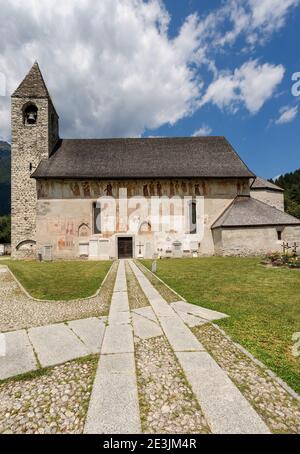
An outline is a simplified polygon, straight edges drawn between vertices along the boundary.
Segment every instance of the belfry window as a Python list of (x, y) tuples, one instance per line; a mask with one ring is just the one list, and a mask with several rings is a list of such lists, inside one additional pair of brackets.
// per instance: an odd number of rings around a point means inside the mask
[(94, 202), (93, 205), (93, 233), (96, 234), (100, 234), (101, 232), (101, 208), (98, 203)]
[(24, 111), (24, 124), (27, 125), (31, 126), (36, 124), (37, 122), (38, 115), (38, 111), (37, 107), (33, 104), (31, 104), (27, 106)]

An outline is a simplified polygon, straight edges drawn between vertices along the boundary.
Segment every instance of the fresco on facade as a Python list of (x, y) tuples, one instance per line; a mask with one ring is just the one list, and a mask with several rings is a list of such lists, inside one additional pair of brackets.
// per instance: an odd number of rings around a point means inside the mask
[[(167, 196), (171, 197), (178, 196), (212, 196), (217, 194), (219, 196), (223, 194), (227, 196), (230, 195), (228, 191), (228, 184), (226, 180), (221, 180), (214, 184), (214, 186), (210, 185), (204, 180), (199, 180), (192, 179), (188, 180), (146, 180), (138, 182), (134, 180), (109, 182), (100, 180), (98, 181), (39, 181), (37, 184), (37, 191), (39, 199), (53, 198), (57, 199), (66, 198), (77, 198), (86, 199), (91, 198), (95, 199), (106, 196), (113, 197), (117, 197), (119, 192), (119, 188), (126, 188), (128, 197), (139, 196), (149, 197), (158, 196)], [(247, 191), (247, 184), (237, 180), (232, 186), (232, 192), (238, 191), (241, 194)]]

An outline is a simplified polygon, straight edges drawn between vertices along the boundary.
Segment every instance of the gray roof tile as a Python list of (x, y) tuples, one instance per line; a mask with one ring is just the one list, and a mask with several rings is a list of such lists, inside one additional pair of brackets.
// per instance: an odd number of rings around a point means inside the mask
[(218, 178), (235, 177), (242, 177), (249, 178), (254, 176), (224, 137), (211, 137), (164, 138), (112, 139), (65, 139), (60, 141), (57, 148), (49, 159), (41, 161), (32, 178), (76, 178), (80, 179), (147, 178), (161, 178), (214, 177)]
[(263, 189), (272, 190), (278, 192), (284, 192), (284, 189), (260, 177), (256, 177), (254, 181), (251, 186), (251, 190), (259, 190)]
[(232, 203), (212, 226), (212, 228), (227, 227), (265, 226), (276, 225), (300, 225), (300, 220), (292, 216), (269, 205), (250, 197), (244, 196), (238, 196)]

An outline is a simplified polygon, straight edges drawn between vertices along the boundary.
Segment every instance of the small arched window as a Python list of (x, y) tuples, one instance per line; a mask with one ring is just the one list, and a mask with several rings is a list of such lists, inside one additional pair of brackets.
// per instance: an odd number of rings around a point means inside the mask
[(23, 112), (24, 124), (30, 126), (34, 125), (37, 123), (38, 113), (38, 109), (36, 106), (36, 105), (30, 103), (30, 104), (26, 106)]
[(189, 233), (192, 234), (196, 234), (197, 232), (197, 206), (195, 201), (191, 201), (189, 205)]

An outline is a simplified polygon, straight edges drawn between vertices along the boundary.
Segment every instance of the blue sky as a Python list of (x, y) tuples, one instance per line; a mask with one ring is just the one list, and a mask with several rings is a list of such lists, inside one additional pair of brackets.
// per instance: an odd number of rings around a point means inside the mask
[(0, 43), (0, 139), (10, 140), (10, 95), (26, 74), (35, 60), (38, 60), (60, 118), (61, 137), (97, 137), (225, 135), (252, 171), (264, 177), (271, 177), (300, 168), (299, 97), (292, 96), (292, 74), (300, 71), (299, 35), (300, 0), (113, 0), (76, 0), (28, 0), (22, 3), (18, 0), (0, 1), (0, 15), (3, 37)]
[[(277, 91), (265, 104), (257, 114), (252, 115), (243, 107), (235, 114), (231, 114), (210, 104), (197, 111), (190, 117), (179, 121), (173, 126), (163, 126), (155, 131), (151, 131), (148, 135), (159, 135), (174, 136), (191, 135), (200, 126), (204, 124), (210, 127), (212, 135), (222, 135), (226, 136), (250, 168), (259, 175), (270, 178), (300, 168), (300, 113), (295, 117), (293, 121), (282, 124), (276, 124), (271, 121), (279, 117), (280, 108), (287, 105), (296, 106), (299, 101), (292, 96), (291, 89), (293, 83), (291, 79), (293, 73), (300, 72), (300, 54), (299, 50), (300, 36), (300, 9), (298, 5), (288, 17), (285, 25), (280, 30), (275, 32), (264, 45), (256, 46), (249, 55), (241, 54), (242, 45), (239, 43), (219, 57), (222, 66), (233, 70), (250, 57), (277, 64), (283, 64), (286, 70), (283, 80)], [(203, 14), (219, 7), (221, 1), (217, 0), (196, 1), (166, 0), (165, 4), (172, 17), (170, 33), (176, 35), (184, 17), (195, 12)]]

